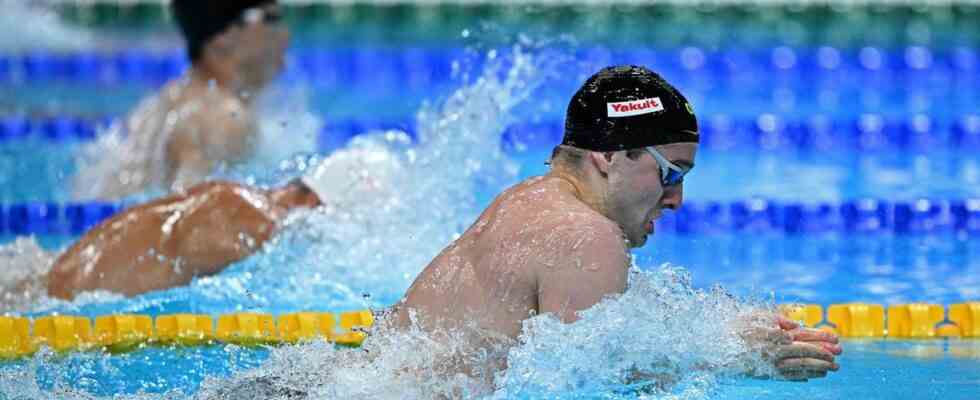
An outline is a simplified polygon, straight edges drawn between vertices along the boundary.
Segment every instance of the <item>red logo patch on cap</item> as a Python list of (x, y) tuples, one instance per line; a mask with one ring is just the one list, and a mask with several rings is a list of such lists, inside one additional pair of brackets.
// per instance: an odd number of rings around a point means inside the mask
[(607, 103), (607, 113), (609, 118), (618, 117), (623, 117), (647, 114), (665, 110), (658, 96), (653, 98), (643, 99), (632, 101)]

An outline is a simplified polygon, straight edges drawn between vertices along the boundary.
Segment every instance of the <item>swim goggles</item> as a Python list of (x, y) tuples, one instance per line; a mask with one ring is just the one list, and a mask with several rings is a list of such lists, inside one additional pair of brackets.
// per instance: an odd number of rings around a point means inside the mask
[(662, 185), (665, 187), (677, 185), (683, 183), (684, 176), (692, 169), (690, 168), (683, 168), (674, 164), (669, 161), (658, 151), (652, 146), (648, 146), (643, 148), (652, 155), (658, 163), (660, 168)]
[(272, 25), (276, 25), (281, 21), (282, 17), (281, 13), (276, 10), (272, 10), (261, 7), (252, 7), (254, 8), (249, 8), (243, 11), (238, 21), (243, 24), (255, 24), (260, 22), (264, 22)]

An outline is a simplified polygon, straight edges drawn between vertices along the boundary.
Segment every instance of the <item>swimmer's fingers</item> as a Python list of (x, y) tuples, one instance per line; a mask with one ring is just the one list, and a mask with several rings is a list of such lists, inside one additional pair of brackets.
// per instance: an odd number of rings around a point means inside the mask
[(778, 327), (783, 330), (788, 331), (800, 328), (800, 324), (781, 315), (776, 316)]
[(754, 327), (743, 333), (743, 338), (748, 342), (759, 345), (788, 345), (794, 342), (792, 336), (789, 332), (776, 328)]
[(790, 331), (794, 341), (818, 342), (837, 343), (839, 342), (838, 336), (832, 333), (820, 330), (808, 328), (799, 328)]
[(824, 342), (811, 342), (814, 344), (819, 346), (825, 350), (836, 356), (842, 354), (843, 350), (842, 346), (839, 344), (835, 344)]
[(781, 346), (777, 349), (775, 360), (778, 362), (788, 359), (814, 359), (821, 360), (832, 363), (834, 360), (834, 355), (820, 346), (814, 344), (803, 342), (794, 342), (793, 344)]
[(831, 371), (835, 371), (840, 368), (837, 364), (823, 360), (808, 358), (791, 358), (780, 361), (776, 364), (776, 368), (781, 378), (789, 380), (804, 380), (825, 377)]
[(800, 328), (790, 332), (794, 341), (811, 343), (821, 347), (833, 354), (838, 355), (842, 353), (842, 347), (840, 346), (838, 337), (832, 333), (806, 328)]

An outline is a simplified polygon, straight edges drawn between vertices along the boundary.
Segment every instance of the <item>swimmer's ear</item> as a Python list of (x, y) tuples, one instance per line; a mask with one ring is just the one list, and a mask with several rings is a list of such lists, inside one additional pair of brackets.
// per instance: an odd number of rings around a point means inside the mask
[(600, 173), (604, 176), (608, 175), (613, 156), (614, 153), (608, 152), (589, 152), (589, 158), (592, 163)]

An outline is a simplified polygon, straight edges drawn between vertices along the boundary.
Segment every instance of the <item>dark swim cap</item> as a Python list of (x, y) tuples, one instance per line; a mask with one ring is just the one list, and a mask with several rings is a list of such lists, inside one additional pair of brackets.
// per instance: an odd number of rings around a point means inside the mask
[(564, 139), (561, 144), (593, 151), (617, 151), (671, 143), (688, 142), (697, 143), (699, 139), (697, 122), (693, 109), (681, 93), (657, 74), (646, 68), (638, 66), (612, 66), (603, 69), (588, 79), (572, 98), (567, 108)]
[(197, 61), (200, 57), (204, 47), (208, 40), (225, 30), (230, 25), (237, 20), (246, 9), (277, 2), (274, 0), (173, 0), (171, 4), (171, 10), (186, 41), (188, 55), (191, 61)]

